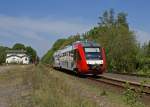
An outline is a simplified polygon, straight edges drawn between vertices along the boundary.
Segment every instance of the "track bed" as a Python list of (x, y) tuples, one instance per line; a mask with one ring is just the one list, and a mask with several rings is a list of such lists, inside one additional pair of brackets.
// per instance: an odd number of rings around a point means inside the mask
[(139, 83), (143, 83), (143, 81), (145, 85), (150, 85), (150, 78), (146, 77), (133, 76), (129, 75), (118, 74), (112, 73), (104, 73), (102, 76), (106, 77), (111, 78), (122, 80), (132, 82)]

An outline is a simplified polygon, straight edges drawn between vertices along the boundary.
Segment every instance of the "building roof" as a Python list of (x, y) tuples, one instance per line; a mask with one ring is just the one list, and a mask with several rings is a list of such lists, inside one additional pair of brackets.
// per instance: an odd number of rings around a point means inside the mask
[(24, 50), (6, 50), (6, 53), (26, 53), (26, 51)]

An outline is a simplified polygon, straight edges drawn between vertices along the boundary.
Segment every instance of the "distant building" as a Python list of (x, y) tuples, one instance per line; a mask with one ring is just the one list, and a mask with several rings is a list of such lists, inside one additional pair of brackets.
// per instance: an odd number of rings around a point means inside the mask
[(29, 64), (30, 60), (29, 56), (25, 53), (27, 52), (23, 50), (7, 50), (6, 53), (7, 53), (6, 58), (6, 63), (8, 64), (12, 63), (21, 64)]

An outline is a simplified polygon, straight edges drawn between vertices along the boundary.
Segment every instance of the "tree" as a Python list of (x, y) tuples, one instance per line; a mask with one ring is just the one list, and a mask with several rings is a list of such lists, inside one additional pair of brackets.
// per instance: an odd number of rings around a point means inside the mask
[(127, 17), (126, 19), (127, 15), (128, 14), (121, 12), (119, 14), (118, 12), (116, 24), (119, 26), (123, 26), (127, 28), (129, 28), (127, 21)]
[(99, 23), (98, 21), (98, 25), (102, 27), (102, 26), (109, 27), (115, 24), (115, 15), (114, 17), (115, 13), (113, 9), (111, 9), (108, 11), (106, 10), (103, 14), (103, 15), (99, 17), (100, 21)]
[(115, 17), (115, 13), (113, 9), (108, 10), (110, 11), (105, 11), (102, 16), (99, 17), (100, 21), (98, 24), (98, 27), (95, 27), (89, 31), (85, 37), (88, 39), (97, 41), (102, 46), (106, 49), (107, 60), (108, 64), (108, 69), (111, 71), (123, 71), (127, 72), (134, 71), (136, 67), (136, 62), (135, 64), (136, 58), (137, 46), (135, 37), (134, 32), (129, 29), (127, 19), (127, 14), (122, 12), (118, 13)]
[(147, 55), (150, 59), (150, 39), (148, 44), (147, 51)]
[(5, 63), (6, 55), (6, 50), (10, 49), (7, 47), (0, 46), (0, 64)]
[(27, 55), (31, 56), (30, 57), (30, 62), (35, 63), (35, 62), (37, 59), (37, 53), (36, 52), (32, 47), (28, 46), (24, 49), (27, 51)]
[(52, 59), (53, 53), (59, 49), (60, 49), (61, 46), (65, 43), (66, 39), (58, 39), (53, 45), (51, 49), (49, 50), (48, 51), (42, 58), (41, 61), (44, 63), (50, 63), (51, 64), (52, 63)]
[(24, 45), (20, 43), (16, 43), (12, 48), (14, 50), (25, 50), (25, 46)]

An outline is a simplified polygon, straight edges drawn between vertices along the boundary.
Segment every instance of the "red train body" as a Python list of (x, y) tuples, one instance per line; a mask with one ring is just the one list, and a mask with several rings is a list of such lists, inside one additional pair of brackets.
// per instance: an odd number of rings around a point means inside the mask
[(78, 41), (72, 44), (73, 45), (68, 46), (63, 49), (59, 50), (58, 51), (54, 53), (53, 57), (54, 63), (53, 62), (53, 67), (62, 69), (66, 69), (72, 71), (74, 71), (79, 74), (92, 74), (94, 75), (101, 74), (106, 71), (106, 59), (105, 52), (104, 48), (100, 47), (100, 45), (96, 43), (89, 41)]

